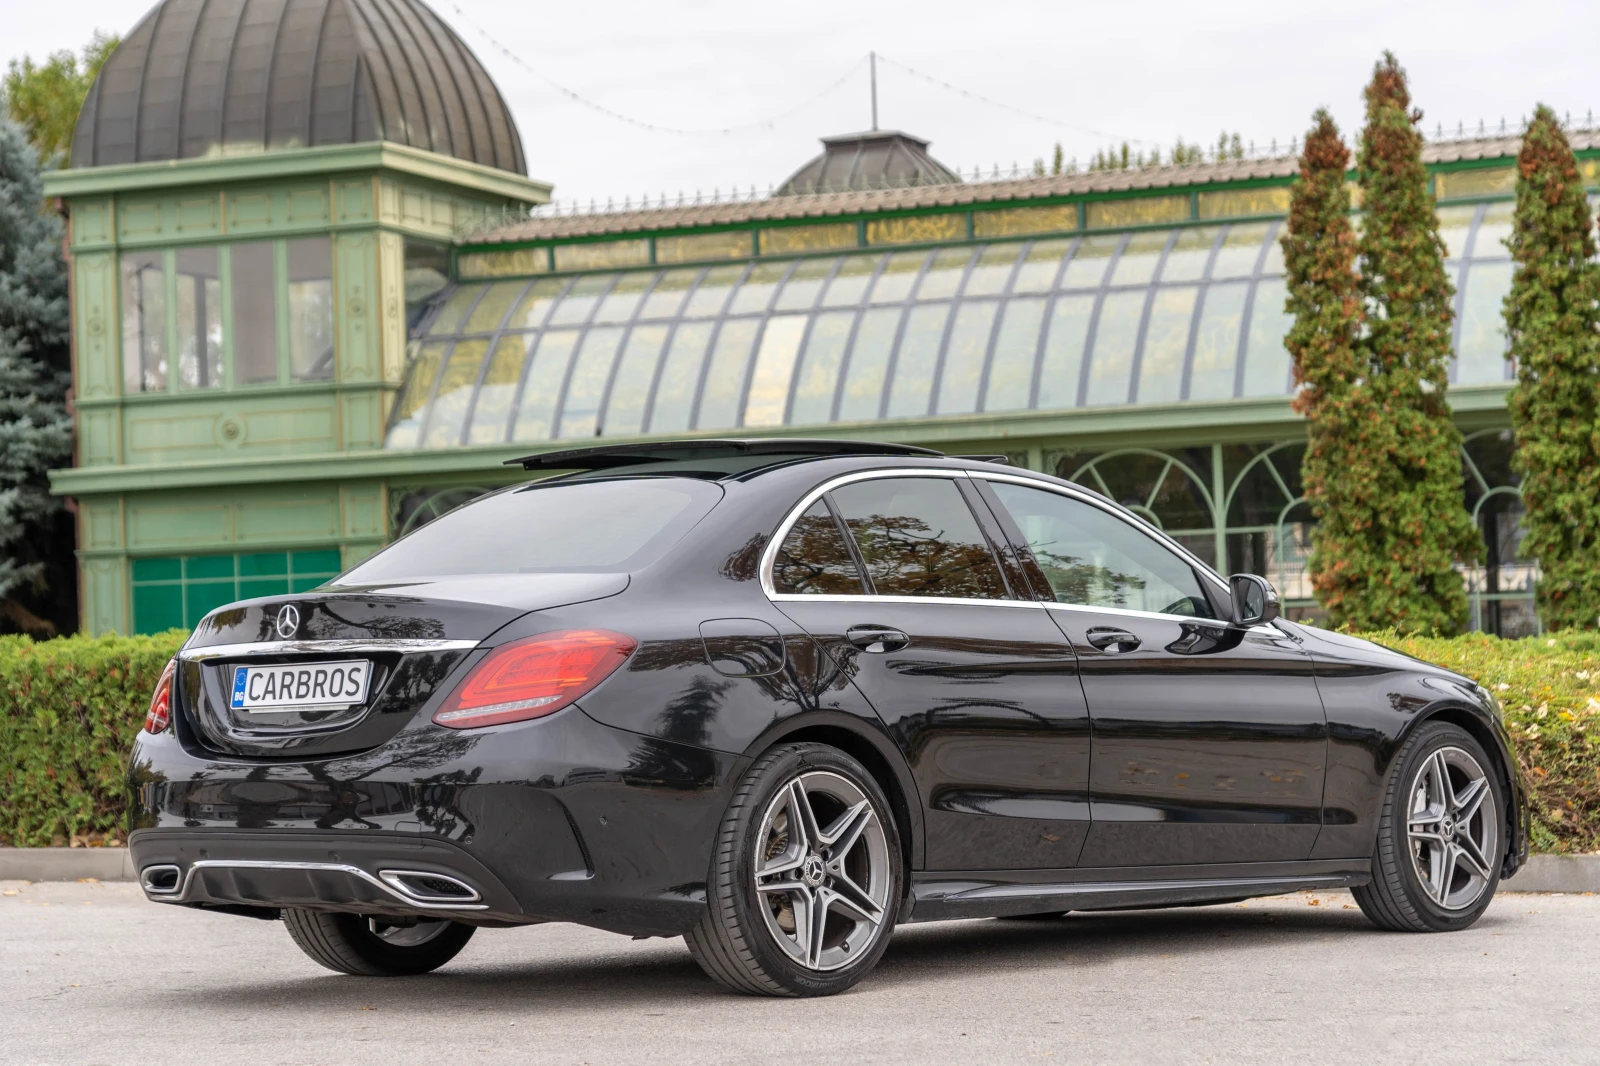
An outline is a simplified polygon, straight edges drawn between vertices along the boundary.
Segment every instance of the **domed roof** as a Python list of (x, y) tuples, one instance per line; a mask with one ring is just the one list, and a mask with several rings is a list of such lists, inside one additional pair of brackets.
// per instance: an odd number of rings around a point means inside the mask
[(72, 167), (136, 163), (386, 140), (525, 175), (521, 138), (503, 98), (474, 54), (421, 0), (163, 0), (134, 28), (106, 62), (87, 97), (76, 126), (71, 156)]
[(823, 138), (824, 152), (804, 165), (777, 190), (775, 195), (854, 191), (959, 183), (963, 179), (927, 154), (928, 142), (900, 131), (874, 130)]

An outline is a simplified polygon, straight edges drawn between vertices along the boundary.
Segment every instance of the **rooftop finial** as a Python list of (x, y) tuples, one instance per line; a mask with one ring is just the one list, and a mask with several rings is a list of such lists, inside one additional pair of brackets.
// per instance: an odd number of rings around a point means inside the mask
[(873, 50), (869, 55), (871, 103), (871, 130), (876, 132), (879, 128), (878, 113), (878, 103), (876, 65), (876, 54)]

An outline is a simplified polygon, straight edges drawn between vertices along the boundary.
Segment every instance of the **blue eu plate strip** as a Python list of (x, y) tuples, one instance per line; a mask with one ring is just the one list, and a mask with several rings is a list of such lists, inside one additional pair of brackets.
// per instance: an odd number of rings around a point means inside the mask
[(231, 708), (236, 709), (242, 709), (244, 705), (249, 669), (245, 667), (236, 667), (234, 674), (234, 683), (231, 698)]

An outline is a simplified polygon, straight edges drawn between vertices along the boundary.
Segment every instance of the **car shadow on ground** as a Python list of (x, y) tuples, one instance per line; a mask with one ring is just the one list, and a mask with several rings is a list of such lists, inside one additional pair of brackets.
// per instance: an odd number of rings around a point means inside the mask
[[(1191, 964), (1220, 954), (1295, 941), (1308, 947), (1329, 936), (1392, 937), (1373, 928), (1358, 911), (1336, 898), (1315, 907), (1297, 900), (1289, 906), (1230, 906), (1134, 912), (1075, 913), (1062, 918), (1036, 921), (970, 920), (906, 926), (898, 930), (878, 968), (863, 987), (880, 989), (991, 972), (997, 977), (1044, 969), (1075, 969), (1156, 958), (1186, 958)], [(434, 974), (402, 980), (340, 977), (309, 969), (304, 980), (238, 982), (192, 992), (195, 1002), (219, 1009), (273, 1007), (323, 1010), (332, 1007), (428, 1010), (455, 1003), (477, 1010), (526, 1012), (533, 1007), (556, 1010), (604, 999), (610, 1005), (663, 1005), (688, 998), (730, 995), (703, 975), (680, 940), (657, 940), (579, 955), (567, 944), (556, 958), (540, 959), (539, 929), (480, 932), (482, 939), (504, 934), (521, 939), (521, 945), (497, 944), (494, 958), (475, 956), (472, 944), (460, 959)], [(1479, 930), (1499, 925), (1491, 911), (1479, 924)]]

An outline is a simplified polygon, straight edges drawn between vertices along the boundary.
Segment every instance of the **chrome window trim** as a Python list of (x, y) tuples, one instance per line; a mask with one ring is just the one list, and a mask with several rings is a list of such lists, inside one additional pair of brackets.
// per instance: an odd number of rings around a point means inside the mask
[[(1135, 521), (1139, 530), (1153, 536), (1157, 543), (1172, 551), (1213, 581), (1219, 589), (1231, 595), (1231, 589), (1227, 582), (1210, 567), (1164, 532), (1095, 494), (1020, 475), (986, 471), (967, 471), (968, 476), (977, 479), (1012, 483), (1052, 492), (1093, 506), (1124, 522)], [(1188, 617), (1171, 615), (1159, 615), (1163, 617)]]
[(295, 640), (268, 641), (181, 648), (177, 658), (187, 662), (196, 662), (219, 658), (309, 653), (324, 654), (391, 652), (411, 653), (468, 650), (475, 648), (482, 642), (475, 640), (459, 640), (400, 638), (375, 638), (369, 639)]
[[(1208, 618), (1152, 612), (1122, 608), (1055, 602), (1047, 602), (1038, 604), (1048, 610), (1061, 611), (1084, 611), (1110, 615), (1199, 624), (1225, 629), (1232, 627), (1232, 623), (1225, 619)], [(1244, 632), (1283, 637), (1283, 633), (1271, 625), (1256, 624), (1246, 628)]]
[(486, 903), (433, 903), (407, 895), (378, 877), (358, 867), (349, 864), (269, 860), (198, 860), (191, 864), (184, 877), (181, 889), (175, 893), (160, 894), (163, 900), (181, 903), (186, 901), (195, 873), (202, 869), (260, 869), (342, 873), (366, 881), (406, 905), (421, 909), (453, 911), (489, 909)]
[(775, 602), (863, 602), (911, 604), (938, 604), (1033, 609), (1041, 609), (1047, 606), (1044, 602), (1025, 600), (1003, 600), (976, 598), (904, 596), (900, 595), (795, 594), (773, 593), (770, 598)]

